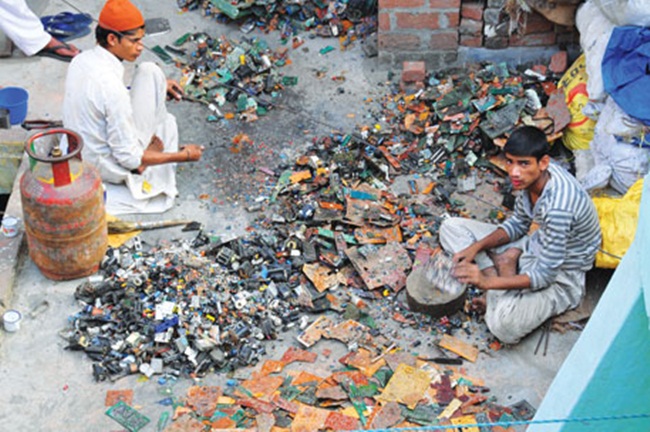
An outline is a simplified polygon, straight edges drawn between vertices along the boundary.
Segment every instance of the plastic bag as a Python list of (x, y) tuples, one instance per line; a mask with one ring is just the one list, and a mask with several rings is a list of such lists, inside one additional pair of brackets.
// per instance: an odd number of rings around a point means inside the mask
[(650, 9), (647, 0), (594, 0), (594, 2), (614, 25), (619, 26), (632, 25), (645, 27), (650, 25)]
[(565, 73), (560, 81), (559, 85), (564, 91), (568, 108), (571, 115), (571, 121), (564, 131), (562, 139), (565, 146), (571, 150), (588, 149), (594, 134), (595, 121), (586, 116), (582, 110), (589, 101), (589, 96), (587, 92), (587, 76), (585, 68), (585, 56), (583, 53)]
[(612, 98), (608, 98), (605, 104), (595, 129), (594, 137), (590, 145), (595, 166), (581, 181), (584, 188), (589, 191), (595, 189), (602, 188), (604, 181), (621, 194), (625, 194), (635, 182), (647, 174), (650, 168), (650, 149), (633, 146), (618, 140), (610, 130), (622, 131), (625, 114)]
[(595, 266), (599, 268), (616, 268), (622, 256), (626, 253), (634, 238), (636, 231), (643, 184), (643, 179), (639, 179), (624, 196), (619, 198), (609, 197), (594, 197), (593, 201), (598, 213), (602, 234), (602, 250), (606, 252), (599, 251), (596, 256)]
[(601, 67), (602, 62), (610, 37), (615, 26), (592, 0), (587, 0), (578, 10), (576, 14), (576, 26), (580, 34), (580, 45), (586, 57), (586, 72), (588, 77), (587, 86), (587, 92), (590, 100), (595, 101), (603, 101), (607, 96), (604, 89)]
[(627, 114), (650, 126), (650, 106), (648, 106), (648, 88), (650, 88), (650, 79), (648, 66), (650, 62), (650, 28), (634, 26), (615, 27), (612, 33), (602, 61), (602, 74), (604, 89)]

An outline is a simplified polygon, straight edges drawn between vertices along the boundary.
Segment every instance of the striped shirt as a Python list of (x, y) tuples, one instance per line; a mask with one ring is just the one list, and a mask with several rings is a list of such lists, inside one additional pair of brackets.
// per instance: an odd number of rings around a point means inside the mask
[(589, 270), (592, 266), (597, 251), (601, 244), (601, 232), (597, 212), (591, 199), (573, 176), (561, 167), (551, 163), (548, 169), (550, 177), (534, 207), (527, 192), (520, 193), (515, 202), (514, 214), (501, 225), (512, 241), (516, 240), (527, 234), (533, 222), (540, 227), (530, 237), (526, 253), (534, 254), (536, 264), (521, 271), (529, 276), (532, 290), (545, 288), (554, 282), (559, 270)]

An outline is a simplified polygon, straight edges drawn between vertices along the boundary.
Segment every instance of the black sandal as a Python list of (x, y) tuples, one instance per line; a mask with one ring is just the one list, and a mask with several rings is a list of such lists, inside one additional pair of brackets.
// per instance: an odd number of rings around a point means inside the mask
[(71, 55), (67, 55), (59, 53), (60, 50), (67, 50), (72, 51), (72, 48), (68, 43), (59, 41), (59, 44), (51, 47), (45, 47), (35, 55), (43, 57), (48, 57), (52, 58), (66, 62), (70, 62), (76, 54)]

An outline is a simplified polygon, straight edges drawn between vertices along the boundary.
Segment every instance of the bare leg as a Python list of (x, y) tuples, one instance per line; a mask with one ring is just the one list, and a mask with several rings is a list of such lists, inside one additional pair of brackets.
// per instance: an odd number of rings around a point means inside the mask
[[(472, 299), (470, 306), (470, 310), (478, 313), (479, 314), (484, 314), (487, 308), (486, 297), (484, 293), (479, 296)], [(497, 269), (494, 267), (489, 267), (482, 270), (482, 274), (486, 276), (498, 276)]]
[(522, 252), (519, 248), (511, 248), (500, 254), (496, 254), (490, 251), (488, 254), (494, 263), (497, 272), (499, 276), (513, 276), (517, 274), (518, 259)]
[[(517, 274), (518, 259), (522, 252), (519, 248), (510, 248), (500, 254), (496, 254), (492, 252), (488, 252), (488, 255), (494, 263), (494, 267), (489, 267), (482, 270), (482, 273), (486, 276), (513, 276)], [(486, 312), (487, 305), (486, 296), (484, 294), (473, 299), (471, 304), (470, 309), (481, 314)]]

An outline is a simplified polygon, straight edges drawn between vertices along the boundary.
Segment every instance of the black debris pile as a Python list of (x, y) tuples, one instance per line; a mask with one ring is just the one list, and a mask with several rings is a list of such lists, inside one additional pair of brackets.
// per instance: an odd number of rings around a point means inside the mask
[(316, 36), (338, 38), (341, 49), (345, 49), (356, 40), (364, 40), (377, 31), (377, 0), (352, 0), (348, 1), (328, 0), (308, 0), (303, 2), (287, 1), (270, 2), (262, 0), (232, 2), (224, 0), (178, 0), (177, 5), (184, 10), (192, 10), (199, 9), (204, 16), (213, 17), (219, 22), (227, 23), (234, 22), (238, 24), (241, 31), (248, 34), (256, 28), (265, 33), (279, 31), (282, 42), (295, 44), (300, 41), (302, 31)]
[(261, 115), (265, 115), (268, 109), (272, 107), (273, 101), (286, 86), (296, 84), (297, 78), (288, 76), (282, 76), (278, 69), (286, 64), (288, 59), (288, 49), (282, 48), (272, 51), (263, 39), (245, 37), (238, 41), (230, 40), (224, 36), (213, 37), (205, 33), (187, 33), (176, 40), (172, 46), (159, 47), (158, 53), (162, 52), (169, 62), (177, 65), (183, 70), (180, 83), (184, 90), (186, 100), (202, 103), (210, 109), (207, 121), (217, 121), (223, 118), (230, 119), (237, 117), (245, 121), (254, 121)]
[[(274, 184), (264, 200), (248, 206), (248, 211), (261, 213), (243, 237), (223, 242), (201, 231), (194, 239), (176, 242), (166, 247), (144, 248), (136, 243), (109, 251), (102, 266), (103, 280), (80, 285), (75, 296), (85, 307), (70, 319), (71, 327), (64, 332), (70, 349), (83, 351), (94, 360), (95, 379), (115, 379), (132, 373), (201, 376), (216, 370), (230, 370), (255, 363), (264, 356), (266, 344), (282, 332), (297, 326), (305, 332), (297, 339), (308, 348), (318, 322), (330, 311), (363, 319), (373, 338), (381, 335), (374, 320), (387, 319), (437, 335), (470, 337), (470, 315), (461, 312), (450, 317), (424, 318), (406, 308), (398, 299), (412, 270), (427, 263), (438, 251), (437, 234), (440, 223), (450, 215), (468, 216), (463, 197), (482, 200), (475, 192), (479, 187), (498, 188), (506, 197), (512, 197), (498, 162), (499, 144), (520, 123), (551, 121), (545, 131), (555, 135), (559, 123), (529, 106), (526, 90), (546, 88), (538, 73), (521, 74), (502, 66), (489, 65), (465, 75), (430, 76), (416, 93), (395, 89), (381, 101), (373, 126), (364, 126), (352, 134), (333, 134), (315, 139), (296, 160), (264, 169), (265, 183)], [(494, 221), (502, 218), (506, 210), (499, 203), (487, 203), (490, 210), (482, 219)], [(355, 309), (367, 301), (379, 305), (360, 315)]]

